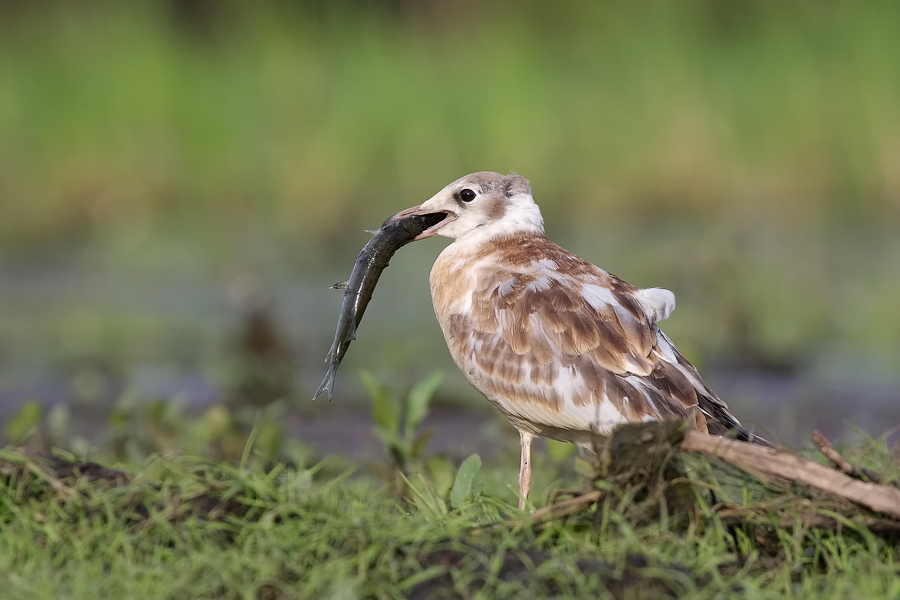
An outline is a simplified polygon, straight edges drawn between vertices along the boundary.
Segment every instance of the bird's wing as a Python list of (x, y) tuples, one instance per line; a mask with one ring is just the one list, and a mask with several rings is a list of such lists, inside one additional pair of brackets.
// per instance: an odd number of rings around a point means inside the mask
[[(712, 417), (703, 405), (712, 402), (729, 416), (724, 404), (708, 389), (695, 370), (656, 326), (656, 321), (668, 316), (674, 307), (674, 295), (665, 289), (640, 290), (562, 249), (542, 237), (531, 251), (508, 256), (499, 251), (470, 265), (474, 274), (468, 309), (449, 315), (446, 332), (454, 357), (476, 387), (510, 416), (562, 428), (605, 430), (618, 422), (659, 418), (668, 415), (695, 416), (695, 406)], [(542, 256), (540, 260), (516, 260), (516, 256)]]
[(676, 302), (674, 294), (669, 290), (658, 288), (637, 289), (634, 294), (643, 308), (645, 313), (650, 320), (657, 322), (667, 319), (675, 309)]

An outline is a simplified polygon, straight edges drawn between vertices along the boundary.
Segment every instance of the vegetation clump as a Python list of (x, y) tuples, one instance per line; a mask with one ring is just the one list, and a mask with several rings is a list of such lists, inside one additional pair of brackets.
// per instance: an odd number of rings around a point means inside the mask
[[(332, 472), (322, 463), (311, 468), (238, 466), (206, 459), (151, 456), (132, 473), (64, 456), (36, 456), (5, 450), (0, 488), (0, 572), (12, 597), (156, 597), (165, 596), (287, 598), (324, 597), (375, 598), (488, 597), (715, 597), (733, 595), (760, 597), (841, 595), (889, 599), (900, 591), (900, 518), (875, 512), (829, 490), (736, 467), (721, 449), (735, 440), (720, 440), (719, 455), (688, 450), (692, 436), (679, 422), (622, 425), (598, 451), (594, 474), (580, 490), (526, 515), (479, 482), (481, 459), (464, 460), (444, 502), (426, 468), (408, 479), (399, 500), (395, 484), (375, 489), (370, 479)], [(887, 483), (897, 476), (898, 464), (883, 451), (877, 465), (879, 443), (873, 442), (864, 467)], [(855, 480), (899, 493), (896, 486)]]

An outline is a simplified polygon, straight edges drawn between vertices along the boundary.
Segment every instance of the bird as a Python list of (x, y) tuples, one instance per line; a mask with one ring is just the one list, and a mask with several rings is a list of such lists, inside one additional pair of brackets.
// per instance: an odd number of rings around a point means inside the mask
[(487, 171), (472, 173), (454, 181), (425, 202), (395, 214), (389, 221), (416, 215), (444, 213), (446, 217), (416, 237), (416, 241), (440, 235), (454, 240), (438, 256), (429, 275), (434, 310), (453, 360), (466, 378), (518, 431), (521, 449), (518, 485), (520, 510), (524, 510), (532, 484), (531, 444), (536, 436), (572, 443), (588, 453), (618, 424), (676, 417), (690, 422), (698, 431), (720, 436), (732, 429), (741, 440), (753, 439), (658, 325), (675, 310), (675, 294), (663, 288), (638, 288), (560, 247), (545, 236), (543, 218), (528, 180), (515, 172), (505, 175)]

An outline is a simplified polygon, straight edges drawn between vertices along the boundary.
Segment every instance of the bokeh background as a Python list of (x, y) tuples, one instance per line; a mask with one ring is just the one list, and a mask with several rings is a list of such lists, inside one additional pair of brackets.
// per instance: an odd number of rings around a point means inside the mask
[(382, 279), (359, 333), (339, 373), (335, 399), (308, 402), (322, 376), (342, 297), (327, 286), (346, 278), (370, 228), (471, 170), (517, 171), (530, 179), (552, 239), (636, 285), (672, 288), (680, 304), (664, 328), (744, 422), (788, 443), (801, 444), (815, 427), (836, 439), (882, 435), (900, 419), (900, 3), (733, 1), (501, 2), (148, 0), (92, 2), (2, 0), (0, 4), (0, 416), (8, 440), (65, 447), (79, 454), (139, 455), (153, 450), (202, 451), (215, 439), (222, 455), (240, 454), (244, 438), (224, 435), (253, 425), (269, 434), (276, 451), (363, 456), (379, 450), (359, 369), (366, 369), (401, 392), (436, 369), (446, 374), (427, 422), (436, 427), (433, 448), (462, 455), (515, 444), (515, 435), (455, 371), (431, 311), (426, 274), (445, 241), (420, 242), (400, 250)]

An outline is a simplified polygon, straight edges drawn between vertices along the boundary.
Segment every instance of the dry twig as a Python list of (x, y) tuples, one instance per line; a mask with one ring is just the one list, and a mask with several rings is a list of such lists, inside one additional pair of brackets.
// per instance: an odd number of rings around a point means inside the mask
[(529, 522), (538, 522), (552, 518), (556, 519), (565, 517), (579, 512), (594, 503), (600, 500), (603, 494), (603, 491), (593, 491), (557, 502), (537, 510), (529, 517)]
[(837, 467), (842, 472), (847, 475), (856, 479), (864, 479), (874, 483), (880, 483), (878, 476), (870, 470), (863, 467), (856, 467), (842, 456), (817, 429), (812, 435), (812, 439), (821, 453)]

